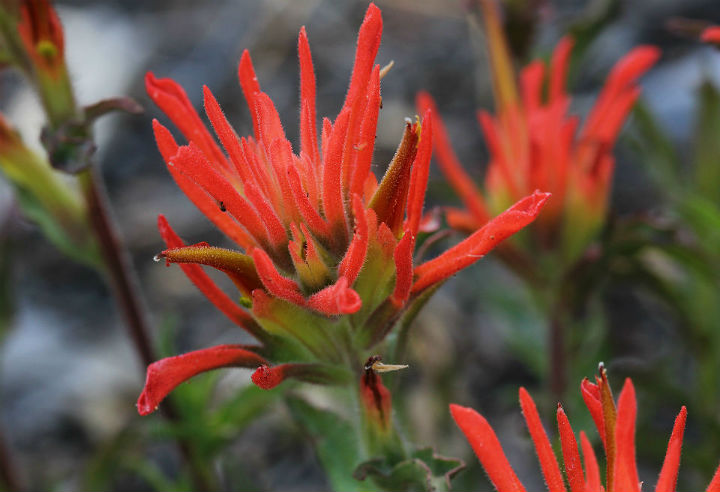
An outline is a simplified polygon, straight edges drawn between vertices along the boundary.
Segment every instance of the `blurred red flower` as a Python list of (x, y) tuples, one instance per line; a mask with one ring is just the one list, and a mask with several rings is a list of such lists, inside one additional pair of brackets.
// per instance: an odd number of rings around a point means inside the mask
[(571, 260), (580, 255), (604, 222), (614, 165), (612, 150), (620, 130), (640, 92), (636, 80), (656, 62), (660, 54), (659, 49), (652, 46), (637, 47), (621, 59), (612, 70), (593, 108), (581, 128), (578, 117), (568, 115), (571, 98), (566, 89), (566, 82), (573, 41), (568, 37), (562, 39), (555, 48), (549, 66), (538, 60), (525, 67), (518, 78), (514, 72), (506, 41), (493, 2), (482, 2), (492, 71), (496, 110), (495, 117), (484, 110), (478, 111), (478, 119), (486, 140), (491, 157), (486, 174), (484, 192), (480, 192), (468, 174), (464, 171), (451, 147), (448, 135), (431, 96), (423, 91), (417, 96), (417, 104), (422, 112), (432, 108), (434, 128), (435, 157), (442, 171), (463, 202), (464, 209), (447, 209), (447, 220), (453, 228), (470, 232), (486, 222), (493, 214), (538, 188), (552, 193), (553, 197), (532, 230), (536, 239), (531, 249), (536, 252), (539, 247), (563, 250), (565, 259)]
[[(603, 366), (594, 384), (586, 378), (581, 385), (581, 393), (594, 421), (604, 446), (606, 458), (606, 478), (603, 486), (597, 461), (591, 444), (584, 432), (580, 431), (580, 448), (582, 452), (582, 461), (575, 436), (563, 408), (558, 403), (557, 418), (563, 461), (567, 482), (572, 492), (593, 491), (640, 492), (642, 483), (639, 479), (635, 454), (635, 427), (637, 408), (634, 386), (628, 377), (616, 405)], [(510, 465), (492, 428), (486, 419), (472, 409), (452, 404), (450, 408), (453, 418), (468, 440), (492, 483), (499, 492), (524, 491), (524, 487)], [(524, 388), (520, 388), (519, 395), (522, 411), (529, 430), (548, 490), (555, 492), (567, 490), (560, 468), (537, 411), (534, 401)], [(663, 465), (655, 488), (656, 492), (670, 492), (675, 491), (687, 414), (687, 409), (683, 406), (676, 419), (669, 441)], [(720, 466), (706, 490), (710, 492), (720, 491)]]

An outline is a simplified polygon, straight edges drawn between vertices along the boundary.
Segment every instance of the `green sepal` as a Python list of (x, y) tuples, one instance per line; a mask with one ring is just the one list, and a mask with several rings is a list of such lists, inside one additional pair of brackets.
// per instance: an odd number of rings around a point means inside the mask
[(339, 352), (334, 345), (332, 334), (338, 330), (339, 320), (331, 319), (279, 298), (267, 295), (264, 291), (257, 289), (253, 294), (253, 316), (264, 330), (274, 336), (279, 337), (289, 342), (297, 348), (295, 356), (289, 360), (302, 361), (315, 361), (319, 359), (334, 362), (339, 362)]

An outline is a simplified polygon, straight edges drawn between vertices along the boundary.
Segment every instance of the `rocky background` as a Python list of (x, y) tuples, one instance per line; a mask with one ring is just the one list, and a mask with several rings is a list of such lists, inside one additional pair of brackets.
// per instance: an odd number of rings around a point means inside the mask
[[(224, 245), (226, 241), (174, 186), (155, 147), (151, 127), (152, 117), (168, 123), (144, 93), (143, 76), (148, 71), (180, 81), (197, 107), (202, 107), (202, 84), (210, 86), (239, 134), (251, 133), (250, 120), (235, 73), (243, 49), (250, 49), (262, 88), (273, 97), (288, 134), (297, 140), (299, 86), (296, 47), (298, 27), (306, 25), (314, 57), (318, 86), (318, 114), (334, 116), (342, 102), (350, 73), (356, 33), (367, 3), (347, 0), (77, 1), (56, 2), (65, 28), (68, 57), (79, 99), (85, 104), (116, 95), (131, 95), (147, 109), (143, 116), (108, 116), (97, 125), (98, 156), (116, 218), (134, 261), (156, 336), (171, 353), (244, 340), (242, 331), (230, 325), (185, 279), (181, 271), (151, 260), (163, 246), (155, 225), (157, 214), (164, 213), (184, 239)], [(6, 328), (0, 354), (0, 418), (25, 481), (35, 489), (78, 490), (92, 483), (116, 490), (152, 489), (148, 465), (172, 478), (181, 464), (171, 444), (151, 438), (159, 417), (140, 418), (133, 408), (144, 376), (105, 282), (92, 271), (65, 259), (21, 216), (10, 189), (0, 182), (0, 223)], [(536, 368), (527, 354), (543, 349), (542, 327), (520, 282), (489, 257), (446, 284), (418, 319), (409, 361), (411, 368), (401, 377), (402, 399), (395, 404), (405, 409), (417, 444), (431, 444), (444, 454), (465, 456), (470, 466), (458, 488), (491, 489), (463, 438), (449, 420), (446, 403), (452, 401), (478, 408), (491, 420), (520, 476), (533, 478), (535, 491), (543, 486), (517, 403), (517, 385), (537, 388)], [(468, 19), (466, 2), (459, 0), (378, 0), (385, 23), (378, 63), (396, 62), (383, 84), (383, 102), (373, 169), (381, 175), (401, 135), (404, 118), (415, 116), (414, 94), (424, 88), (436, 97), (461, 160), (479, 182), (487, 155), (474, 115), (476, 107), (492, 108), (488, 69), (481, 33)], [(634, 45), (650, 42), (663, 48), (663, 60), (643, 79), (644, 99), (681, 150), (690, 146), (697, 88), (706, 77), (720, 85), (720, 53), (667, 29), (668, 20), (680, 17), (720, 23), (720, 3), (714, 0), (624, 0), (578, 63), (572, 77), (575, 111), (586, 112), (611, 65)], [(328, 488), (308, 443), (287, 418), (282, 405), (272, 405), (225, 450), (217, 465), (228, 489), (315, 490)], [(617, 341), (608, 351), (610, 371), (619, 390), (622, 376), (650, 370), (658, 360), (677, 349), (682, 332), (655, 299), (630, 287), (616, 286), (603, 297)], [(520, 30), (531, 41), (526, 45), (528, 56), (546, 54), (569, 27), (603, 9), (604, 2), (520, 0), (537, 28)], [(654, 213), (658, 197), (642, 164), (620, 140), (612, 212), (622, 215)], [(36, 101), (15, 73), (0, 75), (0, 106), (29, 142), (36, 139), (42, 116)], [(663, 396), (647, 397), (639, 390), (640, 412), (659, 422), (658, 432), (666, 439), (679, 405), (657, 408), (642, 405)], [(123, 438), (140, 432), (145, 440), (129, 448), (134, 458), (104, 472), (105, 459)], [(221, 402), (250, 380), (247, 373), (235, 370), (223, 372), (213, 398)], [(452, 196), (434, 168), (427, 206), (451, 203)], [(704, 485), (711, 472), (684, 462), (680, 479), (691, 488)], [(639, 459), (649, 477), (659, 470), (659, 451), (643, 451), (639, 435)], [(571, 417), (577, 429), (590, 427), (586, 414)], [(693, 426), (690, 408), (688, 440), (704, 432)], [(89, 483), (89, 475), (103, 478)]]

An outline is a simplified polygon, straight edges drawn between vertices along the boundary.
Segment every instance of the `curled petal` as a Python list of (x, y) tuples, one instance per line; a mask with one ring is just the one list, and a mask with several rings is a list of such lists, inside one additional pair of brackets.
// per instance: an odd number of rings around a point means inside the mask
[(270, 367), (267, 365), (262, 365), (252, 374), (251, 379), (253, 383), (262, 389), (268, 390), (273, 388), (280, 384), (285, 378), (285, 372), (286, 364)]
[(309, 298), (307, 302), (308, 307), (323, 314), (330, 316), (344, 314), (351, 314), (357, 312), (362, 306), (362, 300), (355, 290), (349, 287), (349, 283), (347, 277), (340, 277), (336, 283), (318, 292)]
[(183, 382), (198, 374), (214, 369), (226, 367), (255, 367), (266, 363), (265, 359), (240, 345), (221, 345), (159, 360), (148, 366), (145, 386), (137, 402), (138, 412), (142, 415), (147, 415), (156, 410), (160, 402), (176, 387)]
[(270, 367), (267, 365), (261, 365), (253, 374), (251, 378), (254, 384), (263, 389), (270, 390), (285, 380), (290, 378), (316, 384), (337, 384), (346, 383), (348, 374), (340, 368), (330, 365), (314, 363), (286, 363)]

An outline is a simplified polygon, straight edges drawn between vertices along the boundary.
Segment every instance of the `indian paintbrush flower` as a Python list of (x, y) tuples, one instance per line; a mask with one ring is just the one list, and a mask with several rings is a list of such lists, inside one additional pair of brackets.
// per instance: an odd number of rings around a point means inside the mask
[[(605, 370), (601, 363), (599, 375), (594, 383), (586, 379), (581, 382), (581, 394), (596, 426), (606, 454), (606, 477), (603, 485), (597, 460), (592, 446), (585, 432), (580, 432), (581, 459), (577, 441), (565, 411), (559, 403), (556, 414), (562, 455), (567, 483), (572, 492), (591, 491), (640, 492), (642, 483), (639, 479), (635, 454), (635, 429), (637, 406), (634, 387), (631, 380), (627, 378), (616, 404), (613, 398)], [(471, 445), (492, 483), (499, 492), (524, 491), (524, 487), (507, 460), (497, 437), (487, 420), (472, 409), (452, 404), (450, 408), (453, 418)], [(524, 388), (520, 388), (519, 397), (523, 415), (533, 442), (548, 491), (556, 492), (568, 490), (559, 465), (532, 398)], [(684, 405), (676, 418), (669, 440), (663, 465), (655, 486), (656, 492), (673, 492), (676, 488), (687, 411)], [(715, 492), (720, 491), (720, 466), (706, 491)]]
[[(239, 65), (239, 81), (251, 112), (254, 136), (238, 137), (208, 87), (204, 88), (205, 111), (224, 152), (202, 122), (182, 88), (172, 80), (146, 75), (147, 92), (190, 143), (179, 146), (169, 131), (157, 121), (153, 122), (157, 144), (172, 177), (192, 202), (242, 250), (215, 247), (205, 243), (185, 245), (161, 215), (158, 227), (168, 247), (157, 258), (178, 265), (214, 305), (261, 343), (256, 346), (223, 345), (157, 361), (148, 368), (146, 386), (137, 404), (140, 414), (151, 413), (173, 387), (194, 375), (213, 368), (233, 366), (258, 368), (251, 379), (260, 387), (270, 388), (289, 378), (322, 383), (347, 382), (360, 375), (369, 350), (383, 340), (408, 306), (423, 302), (438, 284), (481, 257), (501, 241), (533, 221), (549, 196), (545, 193), (531, 193), (462, 242), (433, 259), (416, 266), (412, 255), (419, 234), (432, 147), (433, 121), (428, 110), (419, 121), (406, 120), (403, 138), (382, 180), (378, 183), (370, 168), (381, 101), (380, 90), (381, 68), (374, 63), (383, 30), (380, 10), (371, 3), (359, 32), (353, 71), (345, 101), (335, 121), (324, 117), (320, 132), (316, 127), (316, 83), (307, 35), (303, 27), (297, 40), (300, 68), (300, 150), (294, 151), (284, 132), (280, 118), (269, 96), (262, 92), (248, 51), (243, 52)], [(209, 266), (226, 273), (241, 294), (239, 303), (220, 290), (200, 266)]]
[(612, 150), (618, 134), (640, 92), (636, 80), (655, 63), (660, 51), (652, 46), (637, 47), (621, 59), (612, 70), (593, 108), (581, 127), (577, 117), (568, 115), (571, 98), (565, 89), (573, 40), (566, 36), (556, 46), (549, 64), (533, 61), (516, 76), (494, 2), (485, 0), (481, 4), (483, 8), (495, 99), (496, 116), (480, 109), (477, 116), (491, 155), (482, 194), (461, 166), (451, 147), (449, 139), (431, 96), (423, 92), (416, 98), (421, 112), (432, 108), (436, 158), (441, 169), (463, 202), (464, 209), (447, 209), (447, 221), (453, 228), (471, 232), (493, 215), (534, 189), (550, 191), (554, 196), (537, 222), (529, 229), (535, 239), (528, 248), (534, 256), (540, 248), (560, 252), (564, 261), (571, 264), (581, 255), (604, 222), (614, 165)]

